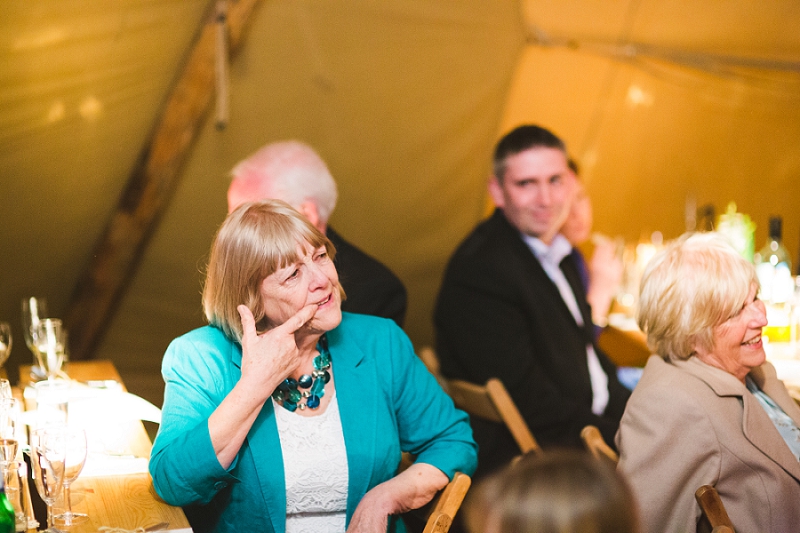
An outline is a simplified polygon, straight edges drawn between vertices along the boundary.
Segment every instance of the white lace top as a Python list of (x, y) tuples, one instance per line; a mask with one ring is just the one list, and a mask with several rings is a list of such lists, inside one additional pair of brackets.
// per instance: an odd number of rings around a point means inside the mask
[(348, 486), (348, 464), (337, 399), (334, 395), (324, 413), (311, 417), (304, 417), (288, 411), (273, 400), (284, 462), (287, 506), (286, 533), (344, 533), (345, 529)]

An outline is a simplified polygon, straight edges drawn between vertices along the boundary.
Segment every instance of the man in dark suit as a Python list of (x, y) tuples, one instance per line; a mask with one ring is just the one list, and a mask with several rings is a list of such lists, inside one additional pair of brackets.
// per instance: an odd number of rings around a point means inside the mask
[[(608, 443), (612, 443), (629, 393), (617, 380), (615, 367), (594, 343), (590, 308), (568, 241), (558, 232), (567, 214), (575, 177), (569, 172), (565, 146), (559, 138), (539, 126), (521, 126), (508, 134), (497, 144), (489, 190), (497, 210), (462, 242), (448, 263), (435, 309), (437, 348), (443, 376), (481, 383), (494, 376), (504, 383), (539, 443), (544, 447), (581, 447), (580, 430), (588, 424), (597, 425)], [(492, 470), (520, 452), (509, 433), (504, 427), (472, 420), (479, 451), (479, 476)]]
[(242, 203), (267, 199), (279, 199), (289, 203), (330, 239), (337, 251), (335, 262), (341, 283), (345, 290), (346, 299), (342, 304), (342, 311), (379, 316), (392, 319), (402, 328), (406, 312), (407, 300), (406, 290), (400, 279), (384, 265), (344, 239), (327, 224), (336, 204), (337, 196), (336, 184), (325, 163), (311, 147), (298, 141), (284, 141), (267, 145), (236, 165), (231, 172), (232, 180), (228, 190), (228, 211), (232, 211)]

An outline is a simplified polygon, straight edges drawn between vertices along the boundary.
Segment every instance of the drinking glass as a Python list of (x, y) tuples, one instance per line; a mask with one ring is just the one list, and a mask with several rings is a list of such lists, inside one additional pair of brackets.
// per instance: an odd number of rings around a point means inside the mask
[(24, 467), (24, 463), (20, 461), (11, 461), (2, 465), (2, 471), (6, 496), (15, 511), (15, 530), (24, 532), (28, 530), (28, 525), (25, 492), (25, 477), (27, 473)]
[(22, 317), (23, 333), (26, 344), (34, 356), (33, 366), (38, 367), (39, 363), (39, 358), (37, 352), (37, 348), (34, 342), (34, 334), (40, 320), (48, 316), (48, 308), (46, 299), (41, 297), (27, 297), (22, 300)]
[(52, 380), (48, 379), (39, 382), (34, 385), (34, 389), (36, 402), (36, 413), (34, 423), (34, 429), (53, 427), (66, 427), (68, 419), (68, 409), (71, 387), (70, 382), (63, 380)]
[(64, 328), (60, 319), (46, 318), (40, 320), (34, 331), (33, 335), (39, 366), (43, 368), (49, 381), (56, 379), (60, 374), (64, 356), (66, 337)]
[(11, 386), (9, 380), (4, 378), (0, 378), (0, 398), (9, 398), (13, 397)]
[(65, 443), (62, 430), (58, 429), (47, 428), (34, 431), (31, 437), (31, 460), (35, 485), (40, 496), (47, 506), (47, 521), (48, 527), (45, 531), (51, 533), (61, 533), (54, 525), (53, 521), (52, 508), (62, 488), (64, 472)]
[(87, 443), (86, 434), (83, 429), (71, 428), (64, 428), (63, 432), (63, 436), (65, 443), (65, 471), (63, 480), (64, 494), (64, 500), (66, 507), (66, 512), (54, 516), (54, 521), (57, 525), (67, 527), (79, 524), (85, 522), (88, 518), (87, 514), (73, 512), (71, 502), (70, 486), (78, 477), (85, 463), (87, 455)]
[(17, 457), (18, 443), (17, 425), (20, 414), (20, 410), (19, 401), (14, 398), (0, 398), (0, 465), (14, 461)]
[(11, 353), (12, 341), (12, 334), (10, 325), (6, 322), (0, 322), (0, 368), (4, 365)]

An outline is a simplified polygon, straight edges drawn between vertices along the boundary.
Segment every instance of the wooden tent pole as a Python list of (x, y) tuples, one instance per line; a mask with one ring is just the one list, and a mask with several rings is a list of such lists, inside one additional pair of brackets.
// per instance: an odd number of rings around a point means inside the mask
[[(128, 284), (132, 278), (141, 255), (176, 186), (179, 172), (212, 104), (215, 90), (215, 42), (217, 14), (213, 9), (196, 40), (181, 74), (168, 97), (156, 127), (134, 168), (118, 204), (94, 248), (90, 259), (76, 285), (65, 313), (65, 324), (69, 331), (71, 358), (78, 360), (90, 358)], [(247, 21), (259, 0), (230, 0), (228, 7), (227, 19), (230, 52), (235, 52), (242, 40)]]

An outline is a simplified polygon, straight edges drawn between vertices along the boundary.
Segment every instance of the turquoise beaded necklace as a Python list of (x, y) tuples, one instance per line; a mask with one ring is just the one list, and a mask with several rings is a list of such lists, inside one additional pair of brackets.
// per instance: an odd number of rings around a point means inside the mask
[(317, 409), (320, 405), (321, 399), (324, 395), (325, 384), (329, 383), (331, 376), (329, 372), (331, 365), (331, 358), (326, 335), (323, 335), (316, 346), (320, 353), (313, 360), (314, 369), (312, 374), (304, 374), (297, 380), (290, 377), (284, 380), (273, 392), (272, 398), (290, 412), (294, 412), (297, 409), (303, 410), (307, 408), (313, 410)]

